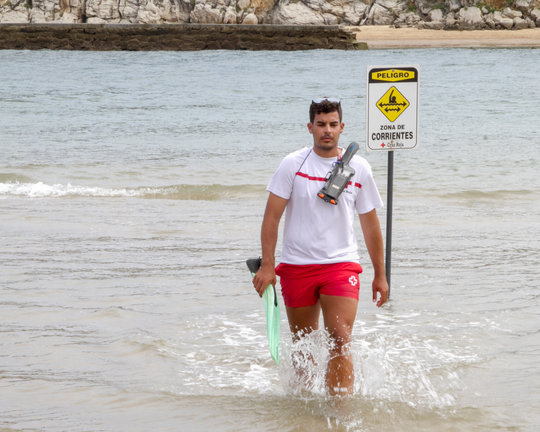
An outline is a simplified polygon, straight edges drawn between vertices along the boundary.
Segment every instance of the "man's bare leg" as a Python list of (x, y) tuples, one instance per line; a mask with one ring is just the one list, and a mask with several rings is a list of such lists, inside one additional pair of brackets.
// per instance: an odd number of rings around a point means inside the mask
[(333, 346), (330, 352), (330, 358), (327, 369), (326, 382), (329, 394), (333, 396), (336, 395), (347, 395), (353, 393), (354, 383), (354, 369), (350, 347), (353, 327), (356, 315), (358, 301), (355, 298), (335, 296), (321, 295), (320, 299), (324, 320), (325, 326), (333, 342)]
[[(290, 307), (286, 307), (290, 330), (292, 333), (294, 343), (302, 337), (318, 329), (320, 312), (321, 308), (319, 303), (312, 306), (295, 308)], [(314, 366), (314, 360), (310, 353), (301, 353), (294, 353), (293, 359), (293, 364), (299, 377), (308, 388), (311, 384), (311, 379), (308, 366), (307, 369), (305, 365)], [(300, 356), (299, 358), (295, 356)]]

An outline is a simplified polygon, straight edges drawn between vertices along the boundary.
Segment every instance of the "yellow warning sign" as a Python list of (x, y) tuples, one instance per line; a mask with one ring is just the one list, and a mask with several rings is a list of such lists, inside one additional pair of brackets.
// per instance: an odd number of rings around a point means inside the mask
[(384, 70), (378, 69), (371, 73), (371, 80), (374, 81), (390, 82), (407, 81), (415, 80), (416, 76), (415, 71), (411, 69), (404, 70), (400, 69), (388, 69)]
[(380, 110), (390, 122), (394, 122), (407, 108), (410, 104), (407, 100), (399, 91), (396, 87), (392, 86), (387, 91), (377, 102), (377, 106)]

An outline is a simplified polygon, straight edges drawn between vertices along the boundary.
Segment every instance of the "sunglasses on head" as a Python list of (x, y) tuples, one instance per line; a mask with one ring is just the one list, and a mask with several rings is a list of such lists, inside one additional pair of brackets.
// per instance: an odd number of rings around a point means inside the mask
[(337, 98), (324, 97), (322, 98), (317, 98), (312, 100), (313, 103), (318, 104), (323, 103), (321, 102), (327, 101), (331, 103), (336, 103), (340, 104), (341, 102), (341, 100)]

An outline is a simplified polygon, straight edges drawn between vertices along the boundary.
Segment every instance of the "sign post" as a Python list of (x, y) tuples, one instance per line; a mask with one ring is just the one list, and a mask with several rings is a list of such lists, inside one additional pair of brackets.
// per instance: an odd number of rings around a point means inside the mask
[(392, 219), (393, 201), (394, 150), (416, 149), (418, 132), (418, 68), (414, 66), (384, 66), (380, 67), (368, 67), (367, 79), (367, 138), (366, 145), (368, 151), (388, 152), (387, 210), (386, 225), (386, 253), (385, 257), (386, 275), (389, 287), (389, 295), (390, 297), (391, 277)]

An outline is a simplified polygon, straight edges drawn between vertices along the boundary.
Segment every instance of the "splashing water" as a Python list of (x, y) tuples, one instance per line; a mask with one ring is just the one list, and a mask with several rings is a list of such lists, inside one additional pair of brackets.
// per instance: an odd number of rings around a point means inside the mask
[[(198, 346), (192, 346), (193, 351), (181, 357), (184, 367), (179, 371), (187, 392), (202, 391), (207, 387), (224, 394), (239, 392), (279, 400), (300, 410), (303, 423), (312, 417), (324, 420), (329, 430), (369, 430), (383, 417), (387, 428), (397, 427), (391, 419), (415, 417), (420, 411), (444, 417), (455, 411), (459, 394), (465, 389), (458, 372), (462, 366), (478, 361), (475, 354), (463, 350), (460, 344), (445, 347), (446, 339), (425, 338), (421, 335), (414, 334), (415, 326), (408, 326), (403, 323), (419, 317), (396, 316), (390, 319), (386, 316), (377, 316), (375, 324), (358, 321), (353, 334), (352, 350), (355, 373), (355, 383), (352, 397), (327, 397), (325, 378), (331, 341), (326, 330), (316, 330), (293, 342), (288, 334), (282, 335), (280, 367), (276, 368), (269, 355), (263, 328), (252, 329), (253, 322), (263, 322), (264, 316), (253, 312), (250, 323), (223, 316), (211, 316), (206, 336), (199, 338)], [(200, 324), (193, 322), (188, 325), (198, 333), (205, 330)], [(220, 343), (216, 343), (216, 334), (210, 331), (217, 328)]]

